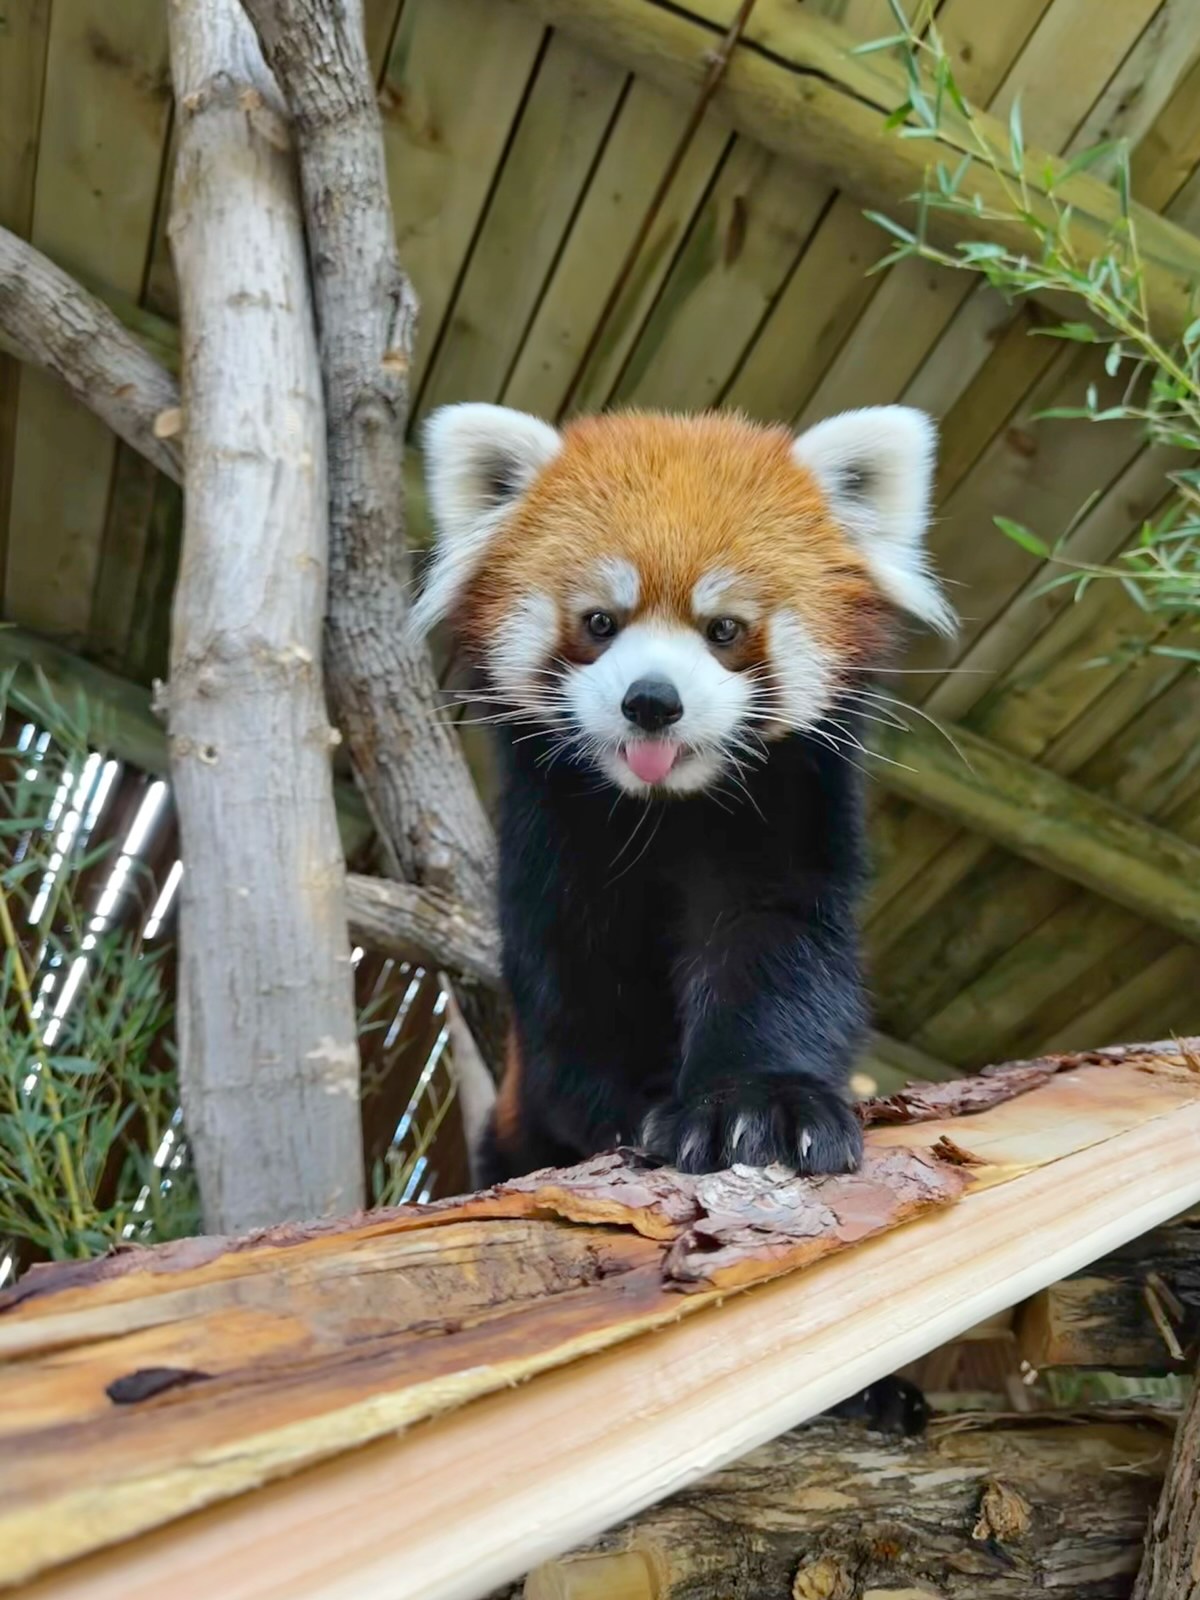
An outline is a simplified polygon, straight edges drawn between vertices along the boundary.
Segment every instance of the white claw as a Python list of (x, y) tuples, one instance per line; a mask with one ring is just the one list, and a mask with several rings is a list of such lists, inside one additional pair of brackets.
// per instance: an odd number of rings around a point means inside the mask
[(813, 1138), (811, 1133), (808, 1129), (804, 1129), (801, 1133), (800, 1140), (800, 1151), (802, 1159), (807, 1157), (813, 1145)]
[(681, 1143), (679, 1151), (679, 1163), (681, 1167), (686, 1166), (690, 1161), (693, 1155), (699, 1152), (703, 1144), (703, 1134), (699, 1132), (693, 1132), (686, 1135)]

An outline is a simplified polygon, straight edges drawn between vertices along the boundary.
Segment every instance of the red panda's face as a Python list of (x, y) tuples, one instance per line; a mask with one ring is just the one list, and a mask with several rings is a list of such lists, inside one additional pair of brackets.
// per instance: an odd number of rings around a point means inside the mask
[(488, 675), (492, 692), (514, 716), (545, 730), (548, 752), (569, 748), (624, 791), (688, 793), (705, 787), (762, 753), (766, 740), (820, 723), (847, 677), (879, 661), (896, 603), (943, 626), (949, 611), (924, 567), (921, 546), (933, 431), (919, 414), (894, 408), (833, 419), (800, 438), (719, 413), (690, 418), (626, 413), (581, 420), (560, 433), (532, 418), (491, 406), (457, 406), (435, 414), (426, 436), (431, 497), (441, 539), (417, 618), (425, 626), (447, 614)]

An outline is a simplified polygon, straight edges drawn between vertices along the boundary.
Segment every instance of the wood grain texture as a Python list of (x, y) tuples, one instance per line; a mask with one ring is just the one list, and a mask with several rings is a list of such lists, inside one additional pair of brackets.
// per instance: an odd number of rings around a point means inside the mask
[[(119, 1356), (125, 1338), (160, 1366), (206, 1370), (204, 1303), (222, 1309), (211, 1337), (222, 1339), (233, 1301), (242, 1320), (243, 1419), (321, 1413), (253, 1446), (184, 1456), (182, 1478), (158, 1468), (144, 1450), (121, 1451), (139, 1490), (125, 1499), (111, 1465), (98, 1492), (111, 1502), (98, 1534), (113, 1539), (115, 1510), (144, 1526), (170, 1518), (182, 1490), (220, 1494), (286, 1467), (286, 1455), (321, 1453), (374, 1433), (378, 1443), (30, 1585), (29, 1600), (147, 1598), (170, 1574), (182, 1600), (220, 1589), (233, 1600), (274, 1594), (471, 1600), (772, 1437), (1199, 1200), (1200, 1082), (1183, 1057), (1131, 1056), (1111, 1066), (1069, 1066), (1041, 1087), (975, 1117), (872, 1132), (872, 1150), (926, 1152), (944, 1134), (981, 1158), (960, 1201), (707, 1310), (712, 1289), (662, 1298), (662, 1263), (689, 1229), (685, 1195), (640, 1172), (622, 1199), (603, 1169), (573, 1193), (570, 1174), (550, 1174), (415, 1218), (413, 1208), (339, 1230), (274, 1232), (231, 1252), (215, 1241), (57, 1275), (50, 1291), (5, 1310), (0, 1336), (27, 1381), (44, 1351), (52, 1370), (88, 1369), (85, 1341), (109, 1329), (107, 1379), (131, 1369)], [(237, 1372), (173, 1389), (113, 1412), (94, 1370), (79, 1392), (62, 1381), (64, 1403), (145, 1446), (191, 1429), (231, 1435)], [(583, 1300), (599, 1308), (627, 1276), (627, 1307), (618, 1346), (389, 1440), (402, 1420), (591, 1346)], [(497, 1283), (564, 1282), (578, 1266), (576, 1230), (612, 1270), (546, 1306), (508, 1319), (472, 1335)], [(401, 1326), (430, 1293), (443, 1305), (399, 1391), (377, 1381), (388, 1351), (422, 1331)], [(449, 1376), (434, 1354), (445, 1340), (488, 1345), (491, 1363)], [(60, 1561), (65, 1533), (82, 1540), (82, 1524), (17, 1506)], [(80, 1457), (47, 1470), (42, 1512), (68, 1494)], [(351, 1361), (325, 1356), (349, 1332), (359, 1308), (365, 1320)], [(554, 1216), (570, 1208), (593, 1219), (565, 1235)], [(258, 1330), (264, 1365), (245, 1367), (251, 1327)], [(654, 1339), (623, 1339), (658, 1316), (663, 1324)], [(348, 1291), (346, 1269), (363, 1272), (362, 1301)], [(877, 1330), (878, 1338), (846, 1339), (849, 1326)], [(36, 1402), (54, 1414), (54, 1381)], [(523, 1241), (506, 1252), (487, 1239)], [(537, 1462), (517, 1475), (514, 1458)]]
[(1132, 1591), (1132, 1600), (1197, 1600), (1200, 1595), (1200, 1384), (1194, 1386), (1188, 1406), (1177, 1430), (1163, 1488), (1146, 1537), (1145, 1554)]
[(0, 334), (13, 352), (57, 378), (108, 427), (161, 470), (178, 480), (182, 472), (179, 439), (155, 435), (154, 419), (179, 404), (175, 382), (105, 306), (35, 248), (0, 227)]
[[(165, 8), (158, 0), (80, 0), (74, 4), (51, 8), (30, 242), (66, 271), (87, 271), (133, 299), (139, 296), (147, 259), (170, 107)], [(108, 502), (115, 443), (110, 430), (41, 372), (22, 372), (7, 558), (9, 615), (21, 624), (70, 637), (85, 635)]]
[[(550, 1519), (493, 1515), (515, 1483), (493, 1483), (494, 1495), (462, 1496), (454, 1534), (460, 1551), (482, 1549), (460, 1526), (464, 1506), (474, 1506), (507, 1548), (504, 1571), (489, 1556), (450, 1586), (419, 1554), (396, 1594), (472, 1595), (660, 1494), (658, 1477), (620, 1472), (621, 1492), (599, 1459), (661, 1445), (673, 1461), (684, 1436), (689, 1477), (862, 1386), (864, 1365), (887, 1371), (944, 1337), (948, 1317), (961, 1329), (1051, 1279), (1067, 1255), (1078, 1266), (1123, 1226), (1135, 1233), (1150, 1214), (1200, 1198), (1200, 1117), (1200, 1079), (1176, 1047), (1146, 1046), (1095, 1058), (1021, 1064), (971, 1085), (940, 1085), (882, 1111), (898, 1121), (869, 1133), (869, 1163), (860, 1177), (800, 1180), (770, 1169), (683, 1179), (608, 1156), (563, 1173), (543, 1173), (477, 1196), (321, 1225), (272, 1229), (244, 1241), (198, 1240), (32, 1273), (0, 1302), (0, 1476), (0, 1573), (10, 1579), (212, 1503), (453, 1405), (656, 1327), (666, 1330), (626, 1351), (638, 1371), (649, 1356), (660, 1396), (632, 1431), (617, 1422), (634, 1389), (611, 1388), (599, 1413), (587, 1395), (561, 1412), (551, 1452), (567, 1447), (567, 1416), (582, 1430), (571, 1448), (582, 1482), (598, 1464), (608, 1487), (583, 1518), (574, 1486)], [(1119, 1211), (1100, 1175), (1144, 1157), (1151, 1137), (1161, 1153), (1154, 1173)], [(450, 1524), (389, 1494), (389, 1518), (407, 1559), (419, 1520), (433, 1545)], [(892, 1267), (870, 1239), (928, 1206), (963, 1223), (899, 1232)], [(711, 1381), (730, 1404), (742, 1372), (741, 1398), (721, 1422), (671, 1391)], [(732, 1289), (782, 1275), (785, 1300), (752, 1297), (712, 1310)], [(671, 1345), (686, 1325), (708, 1325), (697, 1362)], [(883, 1316), (876, 1339), (845, 1340), (847, 1319)], [(1043, 1216), (1043, 1250), (1029, 1251), (1025, 1193)], [(967, 1117), (911, 1121), (981, 1097), (992, 1106)], [(1015, 1221), (996, 1234), (987, 1195), (999, 1188)], [(755, 1368), (771, 1349), (791, 1363), (791, 1375)], [(457, 1494), (476, 1454), (456, 1453)], [(931, 1276), (922, 1249), (946, 1255), (945, 1271)], [(82, 1568), (62, 1592), (93, 1593)], [(429, 1489), (440, 1493), (437, 1448), (428, 1460)], [(273, 1567), (239, 1562), (251, 1585)], [(822, 1281), (828, 1256), (854, 1265)], [(588, 1388), (591, 1362), (566, 1375)], [(412, 1440), (421, 1452), (434, 1436), (423, 1429)], [(923, 1291), (929, 1316), (911, 1322)], [(137, 1566), (121, 1566), (138, 1596)], [(821, 1347), (837, 1328), (838, 1356)]]
[[(425, 646), (407, 630), (404, 451), (418, 304), (397, 247), (385, 165), (385, 136), (369, 70), (358, 5), (336, 11), (301, 0), (252, 0), (249, 9), (295, 124), (328, 419), (330, 512), (330, 603), (325, 635), (325, 661), (334, 711), (387, 854), (402, 876), (479, 906), (490, 902), (495, 842), (456, 736), (443, 715), (444, 703)], [(413, 67), (411, 28), (443, 28), (453, 8), (459, 25), (483, 17), (456, 4), (435, 15), (427, 5), (405, 6), (392, 62)]]
[[(880, 139), (880, 120), (906, 99), (902, 73), (881, 54), (854, 56), (852, 35), (786, 0), (765, 0), (754, 11), (713, 100), (714, 109), (771, 150), (792, 157), (829, 182), (843, 184), (863, 202), (893, 210), (918, 188), (931, 158), (928, 140)], [(729, 19), (719, 0), (690, 0), (669, 10), (646, 0), (523, 0), (521, 6), (589, 43), (601, 53), (665, 86), (694, 92), (702, 78), (706, 53)], [(1200, 244), (1183, 230), (1139, 206), (1136, 221), (1145, 261), (1147, 292), (1152, 318), (1165, 335), (1179, 334), (1190, 319), (1191, 287), (1200, 266)], [(1099, 181), (1070, 179), (1055, 191), (1073, 207), (1073, 241), (1083, 260), (1098, 252), (1120, 212), (1116, 192)], [(1024, 224), (981, 221), (980, 236), (1025, 247)], [(966, 147), (965, 137), (948, 118), (935, 153), (955, 164)], [(944, 239), (957, 237), (957, 221), (947, 222), (934, 212), (929, 217), (930, 234)], [(1054, 159), (1031, 149), (1027, 154), (1027, 173), (1034, 175), (1056, 167)], [(986, 206), (990, 198), (989, 175), (980, 173), (976, 179)], [(1007, 149), (1007, 137), (997, 124), (992, 136), (997, 148)], [(1043, 205), (1032, 178), (1034, 208)]]
[(876, 778), (890, 790), (936, 811), (1166, 927), (1192, 938), (1200, 937), (1200, 850), (1177, 835), (1149, 824), (1099, 796), (1012, 756), (962, 728), (955, 728), (947, 739), (930, 730), (923, 732), (882, 729), (873, 744), (895, 764), (880, 767)]
[(803, 1425), (602, 1536), (595, 1544), (545, 1565), (491, 1600), (851, 1600), (869, 1595), (913, 1600), (1041, 1600), (1047, 1591), (1068, 1591), (1073, 1600), (1126, 1600), (1140, 1557), (1146, 1520), (1158, 1492), (1170, 1448), (1171, 1417), (1116, 1406), (1110, 1412), (989, 1416), (981, 1413), (936, 1418), (921, 1438), (900, 1438), (825, 1418)]
[(181, 125), (171, 233), (182, 304), (186, 485), (183, 549), (173, 608), (167, 704), (171, 779), (187, 870), (180, 899), (179, 1074), (181, 1099), (208, 1227), (239, 1230), (287, 1217), (325, 1215), (362, 1203), (359, 1065), (345, 901), (345, 866), (336, 824), (330, 756), (335, 741), (326, 710), (321, 662), (328, 565), (326, 418), (300, 202), (285, 109), (237, 0), (176, 0), (170, 9), (172, 70)]
[(1111, 1372), (1149, 1373), (1191, 1371), (1200, 1345), (1200, 1215), (1194, 1213), (1178, 1218), (1034, 1296), (1020, 1308), (1015, 1325), (1019, 1355), (1033, 1367), (1090, 1367)]

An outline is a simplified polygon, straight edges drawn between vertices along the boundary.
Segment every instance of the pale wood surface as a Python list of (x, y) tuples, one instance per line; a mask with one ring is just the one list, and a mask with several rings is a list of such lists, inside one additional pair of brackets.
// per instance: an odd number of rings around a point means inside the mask
[[(747, 1272), (776, 1271), (798, 1257), (748, 1241), (698, 1259), (708, 1287), (663, 1298), (660, 1259), (682, 1263), (674, 1224), (653, 1207), (622, 1212), (619, 1191), (584, 1192), (541, 1180), (423, 1217), (417, 1207), (344, 1234), (274, 1240), (234, 1255), (177, 1246), (159, 1275), (132, 1263), (96, 1280), (93, 1268), (70, 1274), (4, 1313), (0, 1333), (20, 1395), (0, 1409), (0, 1428), (28, 1430), (0, 1520), (6, 1558), (44, 1563), (197, 1505), (655, 1324), (662, 1331), (335, 1463), (46, 1581), (30, 1594), (107, 1596), (115, 1583), (137, 1600), (170, 1564), (183, 1595), (226, 1588), (234, 1599), (268, 1593), (476, 1596), (811, 1415), (1200, 1199), (1200, 1080), (1183, 1055), (1068, 1068), (1039, 1088), (977, 1116), (877, 1130), (868, 1137), (877, 1156), (931, 1148), (944, 1133), (968, 1156), (969, 1192), (930, 1218), (853, 1247), (715, 1309), (704, 1308)], [(566, 1272), (580, 1243), (609, 1260), (589, 1291), (563, 1299), (557, 1321), (538, 1321), (535, 1296), (506, 1336), (485, 1316), (478, 1355), (470, 1354), (472, 1324), (510, 1267), (524, 1261), (529, 1282)], [(147, 1365), (214, 1370), (216, 1387), (185, 1386), (114, 1414), (101, 1385)], [(405, 1381), (386, 1377), (383, 1325), (389, 1327)], [(433, 1291), (442, 1323), (422, 1322), (421, 1296)], [(571, 1229), (535, 1218), (554, 1208), (580, 1218)], [(356, 1518), (353, 1550), (333, 1531), (346, 1513)], [(263, 1386), (237, 1378), (256, 1349)], [(55, 1444), (69, 1418), (80, 1419), (68, 1454)], [(358, 1327), (354, 1362), (338, 1361), (336, 1349)], [(636, 1217), (635, 1232), (586, 1226)], [(796, 1241), (811, 1259), (821, 1240)], [(514, 1475), (514, 1458), (538, 1463)], [(363, 1287), (350, 1294), (346, 1265)]]

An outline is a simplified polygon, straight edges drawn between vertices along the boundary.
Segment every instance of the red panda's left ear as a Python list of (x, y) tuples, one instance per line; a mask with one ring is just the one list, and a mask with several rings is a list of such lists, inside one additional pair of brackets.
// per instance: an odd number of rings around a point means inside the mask
[(929, 566), (924, 544), (936, 448), (936, 428), (931, 418), (913, 408), (889, 406), (848, 412), (823, 421), (799, 436), (793, 444), (794, 459), (816, 477), (832, 514), (861, 551), (882, 591), (899, 607), (945, 635), (955, 632), (956, 618)]
[(561, 448), (561, 437), (553, 427), (532, 416), (500, 406), (473, 403), (447, 406), (434, 412), (425, 425), (423, 439), (424, 468), (437, 539), (424, 590), (411, 615), (413, 628), (424, 633), (452, 610), (479, 566), (489, 542), (517, 500)]

